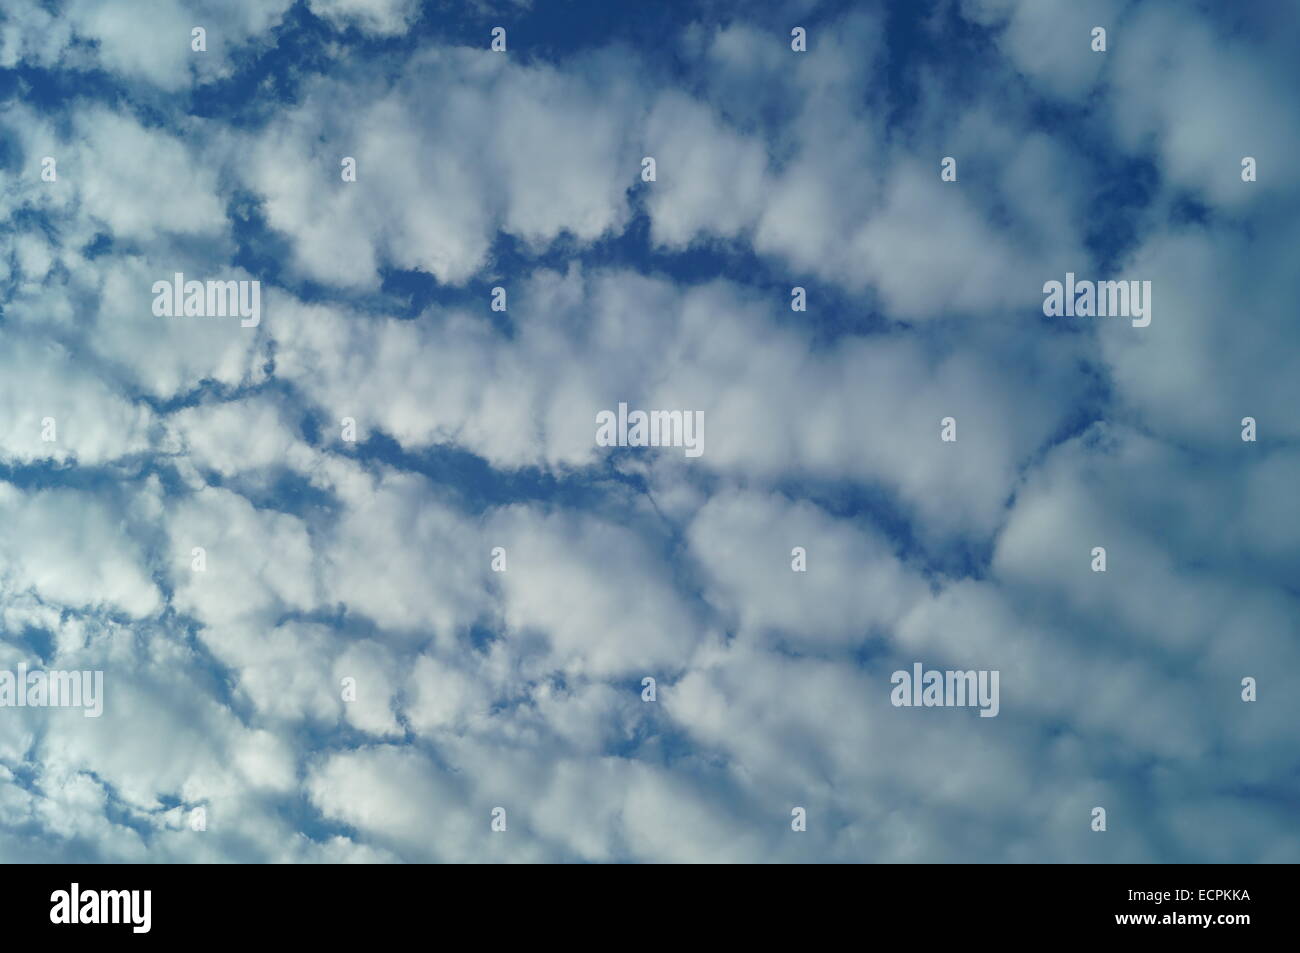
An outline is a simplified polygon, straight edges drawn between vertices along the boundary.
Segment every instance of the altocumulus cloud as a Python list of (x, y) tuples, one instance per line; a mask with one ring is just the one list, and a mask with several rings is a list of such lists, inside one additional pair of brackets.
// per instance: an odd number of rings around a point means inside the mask
[[(0, 856), (7, 860), (198, 861), (1300, 861), (1293, 674), (1300, 665), (1300, 335), (1294, 324), (1300, 185), (1293, 8), (1061, 0), (679, 5), (653, 21), (560, 3), (422, 4), (412, 0), (165, 0), (152, 4), (69, 1), (9, 6), (0, 27), (0, 670), (103, 671), (102, 717), (37, 706), (0, 707)], [(1151, 322), (1044, 315), (1043, 284), (1067, 275), (1151, 281)], [(703, 412), (704, 452), (596, 444), (595, 416), (618, 405)], [(891, 702), (891, 674), (925, 668), (1000, 673), (997, 717)], [(150, 288), (179, 274), (198, 281), (261, 282), (257, 326), (205, 309), (156, 317)]]

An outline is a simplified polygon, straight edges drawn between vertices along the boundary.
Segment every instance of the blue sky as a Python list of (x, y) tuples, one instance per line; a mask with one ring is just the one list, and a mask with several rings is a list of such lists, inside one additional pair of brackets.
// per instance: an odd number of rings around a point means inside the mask
[[(1295, 5), (1041, 0), (643, 4), (381, 0), (69, 0), (6, 5), (0, 20), (0, 667), (104, 672), (103, 716), (34, 706), (0, 708), (0, 859), (129, 862), (1293, 862), (1299, 858), (1295, 678), (1300, 659), (1300, 342), (1295, 329), (1297, 219)], [(892, 705), (891, 673), (925, 668), (1000, 673), (999, 712)], [(598, 446), (596, 414), (619, 405), (703, 413), (705, 449)], [(1045, 316), (1043, 284), (1066, 277), (1151, 282), (1150, 319)], [(155, 315), (154, 282), (187, 279), (260, 282), (261, 318)]]

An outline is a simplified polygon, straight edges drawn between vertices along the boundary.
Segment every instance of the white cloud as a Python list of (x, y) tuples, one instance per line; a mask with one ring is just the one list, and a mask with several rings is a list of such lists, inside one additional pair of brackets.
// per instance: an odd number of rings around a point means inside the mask
[[(56, 20), (34, 5), (0, 23), (0, 61), (112, 80), (61, 111), (8, 102), (0, 200), (0, 661), (106, 671), (104, 717), (28, 708), (0, 720), (0, 855), (11, 860), (214, 861), (1197, 861), (1295, 857), (1294, 821), (1225, 791), (1280, 791), (1292, 773), (1296, 706), (1276, 674), (1295, 669), (1295, 362), (1291, 326), (1295, 125), (1280, 99), (1290, 55), (1249, 16), (1239, 35), (1170, 5), (963, 3), (995, 39), (974, 61), (894, 60), (880, 16), (859, 12), (814, 23), (807, 55), (769, 23), (686, 24), (666, 37), (675, 65), (615, 45), (562, 57), (439, 45), (353, 63), (348, 38), (402, 36), (421, 13), (413, 3), (312, 0), (311, 9), (339, 29), (308, 63), (288, 63), (258, 91), (259, 122), (193, 117), (179, 93), (233, 75), (270, 50), (288, 4), (148, 4), (131, 12), (73, 0)], [(1153, 324), (1043, 320), (1041, 283), (1108, 258), (1154, 287)], [(705, 412), (705, 455), (689, 460), (676, 448), (611, 453), (594, 445), (595, 413), (620, 403)], [(1000, 716), (893, 708), (889, 673), (914, 663), (1001, 672)], [(174, 274), (265, 281), (262, 326), (154, 317), (151, 284)], [(435, 302), (411, 320), (386, 315), (380, 276), (395, 268), (431, 275)], [(1117, 837), (1089, 836), (1093, 805), (1108, 805)], [(499, 282), (510, 294), (504, 317), (472, 297)], [(1109, 28), (1109, 53), (1087, 49), (1094, 18)], [(210, 53), (189, 52), (189, 26), (208, 28)], [(1240, 182), (1239, 159), (1260, 157), (1260, 182)], [(794, 284), (810, 286), (809, 312), (788, 310)], [(1259, 702), (1239, 701), (1242, 677), (1259, 678)], [(959, 158), (958, 182), (938, 179), (943, 155)], [(1241, 417), (1258, 418), (1259, 442), (1240, 441)], [(1108, 547), (1108, 573), (1089, 569), (1093, 545)], [(658, 159), (658, 182), (638, 180), (645, 154)], [(809, 809), (807, 833), (789, 830), (794, 805)], [(358, 159), (358, 182), (340, 180), (341, 157)], [(39, 177), (45, 154), (58, 156), (58, 182)], [(808, 572), (791, 572), (791, 547), (807, 549)], [(1116, 179), (1150, 159), (1150, 182)], [(495, 806), (508, 809), (509, 833), (490, 830)], [(938, 439), (945, 416), (957, 418), (958, 442)], [(57, 419), (58, 441), (39, 440), (43, 416)], [(491, 571), (492, 547), (505, 547), (508, 571)], [(945, 20), (917, 23), (937, 43)]]
[(313, 13), (325, 19), (336, 27), (355, 26), (364, 32), (385, 36), (399, 35), (407, 30), (418, 16), (419, 10), (417, 0), (309, 0), (309, 7)]

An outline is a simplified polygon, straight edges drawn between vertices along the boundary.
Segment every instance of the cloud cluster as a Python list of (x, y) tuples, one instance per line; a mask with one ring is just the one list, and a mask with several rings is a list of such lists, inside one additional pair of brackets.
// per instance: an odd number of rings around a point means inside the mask
[[(1299, 664), (1298, 341), (1290, 317), (1298, 188), (1292, 59), (1258, 14), (1206, 13), (1183, 5), (962, 0), (917, 17), (903, 9), (805, 10), (809, 51), (791, 51), (787, 18), (759, 9), (691, 15), (652, 44), (615, 37), (574, 50), (468, 47), (426, 34), (430, 11), (410, 0), (126, 5), (68, 2), (5, 12), (0, 41), (0, 569), (0, 666), (105, 672), (104, 715), (33, 707), (0, 709), (0, 857), (13, 861), (1296, 861), (1300, 830), (1284, 809), (1298, 761), (1290, 736), (1300, 708), (1282, 678)], [(1041, 285), (1066, 274), (1151, 280), (1153, 323), (1043, 317)], [(1001, 672), (999, 715), (891, 706), (890, 673), (925, 666)], [(705, 453), (596, 446), (595, 415), (618, 405), (703, 411)], [(151, 286), (178, 273), (197, 280), (262, 281), (263, 320), (153, 315)], [(78, 93), (51, 107), (39, 91), (53, 77)], [(1107, 27), (1108, 52), (1089, 48), (1095, 25)], [(207, 29), (208, 52), (191, 50), (193, 26)]]

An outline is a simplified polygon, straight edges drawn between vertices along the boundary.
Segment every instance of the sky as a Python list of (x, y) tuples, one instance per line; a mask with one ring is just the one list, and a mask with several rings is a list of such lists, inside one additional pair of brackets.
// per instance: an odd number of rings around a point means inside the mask
[[(3, 0), (0, 4), (0, 672), (102, 672), (102, 712), (0, 699), (0, 861), (195, 863), (1191, 863), (1300, 861), (1300, 329), (1300, 166), (1300, 7), (1282, 0), (1237, 4), (1159, 0), (897, 0), (613, 4), (538, 0)], [(702, 420), (699, 446), (604, 446), (596, 423), (621, 406)], [(997, 705), (901, 704), (896, 677), (917, 667), (997, 676)], [(1147, 315), (1048, 314), (1049, 282), (1136, 281)], [(259, 290), (257, 313), (170, 312), (175, 274)]]

